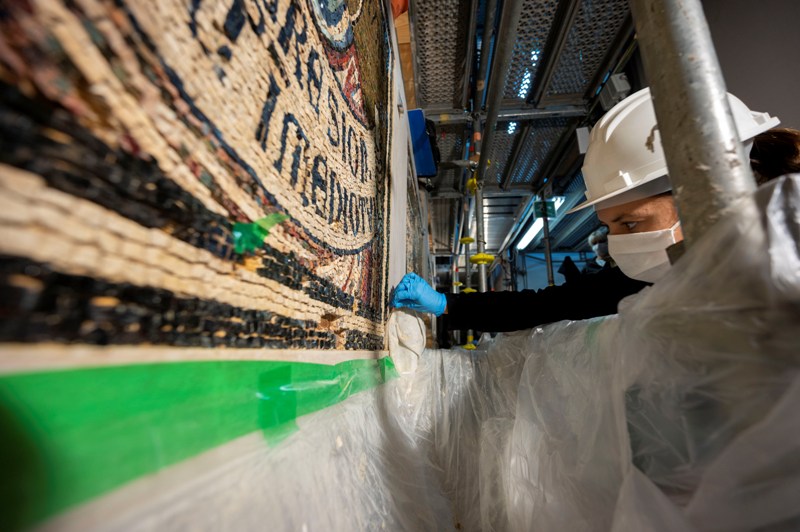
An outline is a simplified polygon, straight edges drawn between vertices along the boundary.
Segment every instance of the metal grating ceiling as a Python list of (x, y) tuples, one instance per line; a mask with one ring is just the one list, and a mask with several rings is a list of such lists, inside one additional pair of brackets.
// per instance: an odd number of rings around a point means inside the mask
[(463, 148), (465, 128), (465, 124), (440, 124), (437, 128), (437, 145), (439, 149), (442, 161), (449, 161), (458, 160), (463, 157)]
[(521, 133), (521, 127), (517, 126), (513, 128), (507, 123), (500, 123), (495, 133), (493, 145), (488, 159), (490, 162), (485, 175), (485, 182), (499, 184), (504, 174), (505, 167), (511, 155), (516, 137)]
[[(439, 124), (437, 127), (437, 144), (440, 154), (440, 162), (443, 163), (460, 160), (464, 158), (464, 145), (466, 124)], [(436, 186), (438, 191), (458, 191), (461, 186), (461, 178), (463, 170), (459, 168), (450, 168), (444, 167), (440, 164), (439, 172), (437, 176)]]
[(517, 38), (514, 47), (510, 66), (504, 87), (504, 99), (513, 101), (517, 104), (524, 103), (536, 78), (536, 73), (553, 21), (558, 4), (558, 0), (524, 0), (522, 11), (517, 30)]
[(559, 103), (581, 103), (589, 84), (595, 75), (609, 47), (621, 28), (629, 13), (628, 0), (583, 0), (580, 4), (575, 20), (569, 31), (565, 47), (561, 54), (542, 104), (546, 104), (557, 95)]
[(410, 2), (410, 17), (412, 45), (414, 52), (416, 95), (419, 106), (424, 109), (460, 109), (463, 105), (462, 101), (464, 84), (468, 29), (470, 16), (469, 3), (456, 0), (425, 0)]
[(569, 118), (550, 118), (532, 121), (529, 125), (529, 130), (515, 167), (512, 174), (511, 185), (533, 184), (539, 177), (541, 167), (551, 150), (565, 133), (571, 122)]
[[(558, 168), (564, 161), (549, 161), (553, 156), (576, 157), (560, 140), (567, 138), (579, 121), (574, 110), (585, 110), (587, 92), (603, 77), (604, 69), (619, 67), (610, 64), (627, 42), (622, 33), (623, 28), (630, 28), (627, 0), (513, 0), (521, 2), (521, 15), (517, 21), (507, 19), (498, 26), (493, 43), (517, 29), (508, 70), (499, 87), (488, 86), (488, 94), (502, 92), (501, 116), (516, 116), (497, 123), (491, 146), (483, 145), (490, 164), (483, 176), (488, 200), (485, 204), (487, 252), (496, 252), (513, 230), (515, 210), (541, 182), (544, 166)], [(486, 16), (482, 8), (489, 2), (462, 0), (411, 0), (410, 20), (415, 67), (415, 80), (420, 106), (430, 115), (451, 115), (437, 123), (437, 142), (442, 162), (431, 201), (434, 252), (450, 254), (456, 214), (453, 209), (461, 197), (464, 169), (448, 163), (465, 159), (465, 134), (486, 119), (489, 109), (471, 108), (480, 115), (456, 112), (458, 121), (448, 122), (455, 109), (469, 109), (469, 103), (461, 100), (467, 92), (474, 98), (478, 93), (465, 90), (466, 57), (470, 48), (469, 35), (480, 39), (482, 32), (470, 27), (470, 6), (480, 6), (475, 23), (479, 29)], [(552, 235), (562, 250), (576, 245), (583, 249), (586, 234), (597, 226), (596, 217), (570, 215), (559, 221)], [(583, 188), (583, 176), (579, 172), (554, 184), (555, 193), (574, 195)], [(506, 179), (509, 186), (502, 201), (491, 196)], [(509, 173), (505, 172), (510, 163), (515, 165)]]
[(440, 169), (437, 178), (438, 187), (436, 189), (437, 193), (443, 194), (448, 193), (459, 193), (461, 185), (462, 175), (463, 171), (460, 169), (451, 168), (449, 169)]

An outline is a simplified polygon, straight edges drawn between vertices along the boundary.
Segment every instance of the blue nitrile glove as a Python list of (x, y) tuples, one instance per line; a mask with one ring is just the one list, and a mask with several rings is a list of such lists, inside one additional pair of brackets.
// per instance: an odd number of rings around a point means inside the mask
[(446, 308), (447, 301), (445, 295), (434, 290), (426, 281), (416, 274), (412, 272), (405, 275), (395, 289), (391, 302), (391, 306), (395, 308), (407, 308), (418, 311), (425, 312), (429, 312), (439, 316), (443, 314)]

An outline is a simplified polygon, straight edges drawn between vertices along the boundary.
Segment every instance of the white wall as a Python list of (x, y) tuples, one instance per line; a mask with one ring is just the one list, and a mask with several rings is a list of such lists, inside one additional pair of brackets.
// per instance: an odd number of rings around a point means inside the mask
[[(406, 272), (406, 234), (408, 221), (407, 214), (407, 206), (409, 167), (413, 162), (409, 160), (409, 148), (410, 138), (401, 65), (394, 20), (387, 20), (391, 34), (390, 42), (392, 47), (391, 57), (392, 63), (391, 67), (392, 79), (388, 81), (391, 85), (390, 125), (389, 125), (391, 138), (390, 191), (389, 250), (389, 268), (388, 279), (390, 288), (396, 286)], [(386, 1), (389, 18), (391, 18), (391, 8)], [(412, 176), (415, 175), (412, 165)]]
[(755, 110), (768, 112), (779, 117), (783, 126), (800, 129), (800, 31), (800, 0), (703, 0), (703, 5), (728, 89)]

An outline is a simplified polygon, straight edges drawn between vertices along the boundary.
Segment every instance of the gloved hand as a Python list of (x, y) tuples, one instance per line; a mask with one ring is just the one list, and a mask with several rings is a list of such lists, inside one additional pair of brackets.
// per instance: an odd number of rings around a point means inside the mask
[(447, 301), (445, 295), (434, 290), (426, 281), (416, 274), (412, 272), (405, 275), (395, 289), (391, 302), (391, 306), (395, 308), (407, 308), (418, 311), (425, 312), (429, 312), (439, 316), (443, 314), (446, 308)]

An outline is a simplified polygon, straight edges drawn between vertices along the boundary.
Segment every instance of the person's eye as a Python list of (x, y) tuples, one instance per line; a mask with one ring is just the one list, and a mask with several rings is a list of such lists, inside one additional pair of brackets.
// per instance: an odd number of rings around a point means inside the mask
[(632, 231), (636, 226), (638, 222), (623, 222), (622, 225), (623, 225), (630, 231)]

